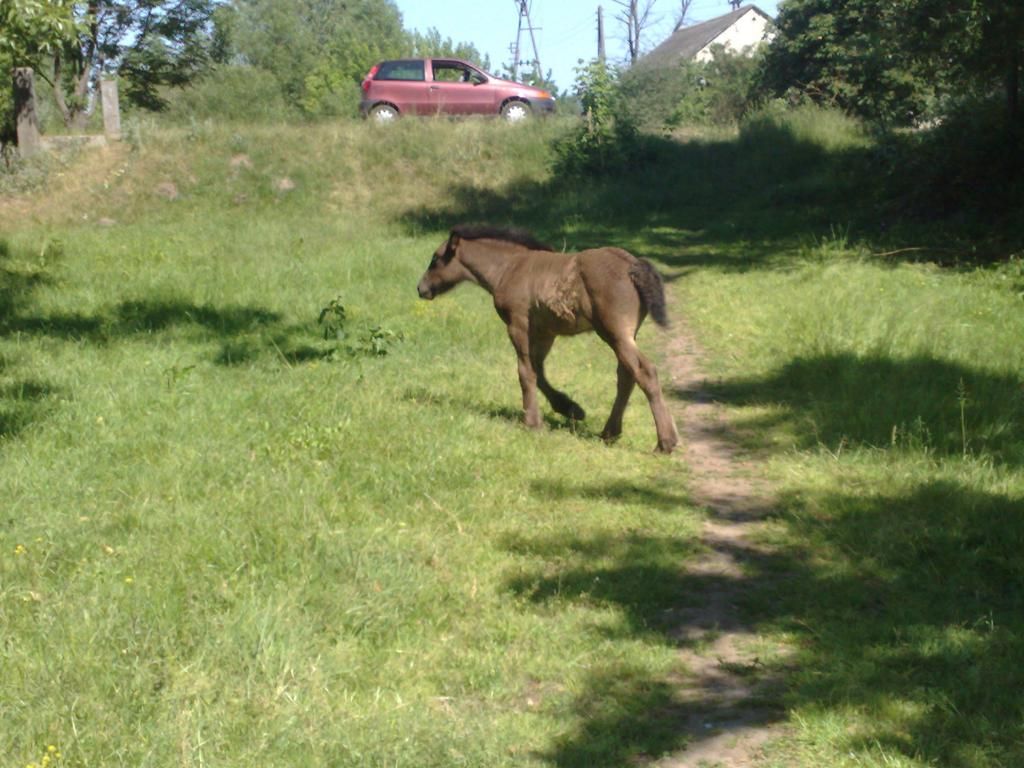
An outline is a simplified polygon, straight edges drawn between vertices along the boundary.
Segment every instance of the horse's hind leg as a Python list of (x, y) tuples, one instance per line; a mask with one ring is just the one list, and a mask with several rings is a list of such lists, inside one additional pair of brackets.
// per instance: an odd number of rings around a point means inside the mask
[(537, 333), (531, 335), (530, 348), (530, 356), (538, 387), (548, 400), (552, 408), (561, 415), (573, 420), (582, 420), (586, 417), (584, 410), (568, 395), (554, 388), (547, 379), (544, 367), (545, 360), (553, 345), (555, 338), (553, 334)]
[[(615, 426), (613, 422), (625, 387), (622, 377), (623, 368), (635, 381), (647, 397), (652, 411), (658, 437), (657, 451), (670, 453), (678, 443), (679, 438), (675, 424), (662, 393), (655, 366), (641, 353), (631, 335), (612, 336), (608, 334), (601, 335), (613, 348), (619, 361), (620, 374), (619, 383), (619, 394), (609, 420), (611, 426)], [(625, 409), (625, 402), (621, 402), (621, 410)]]

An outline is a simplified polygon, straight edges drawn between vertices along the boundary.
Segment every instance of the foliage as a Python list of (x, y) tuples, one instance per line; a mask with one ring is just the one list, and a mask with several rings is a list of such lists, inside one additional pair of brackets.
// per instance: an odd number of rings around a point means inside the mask
[(456, 43), (449, 37), (442, 38), (441, 33), (435, 28), (430, 28), (426, 32), (414, 31), (409, 34), (409, 55), (416, 57), (453, 57), (474, 63), (486, 71), (491, 71), (491, 64), (489, 56), (481, 54), (474, 44), (465, 41)]
[(685, 125), (736, 125), (750, 108), (752, 87), (759, 60), (748, 51), (736, 52), (715, 44), (711, 49), (712, 59), (706, 62), (683, 61), (674, 69), (639, 65), (623, 73), (618, 84), (624, 108), (637, 123), (648, 129), (657, 130)]
[(37, 56), (33, 63), (38, 71), (46, 71), (46, 77), (53, 86), (53, 94), (66, 126), (81, 130), (96, 105), (95, 95), (101, 73), (118, 72), (125, 103), (159, 109), (164, 103), (158, 94), (160, 86), (185, 84), (205, 69), (209, 62), (209, 24), (213, 6), (213, 0), (178, 0), (174, 2), (154, 3), (142, 0), (130, 0), (122, 2), (87, 2), (66, 4), (76, 24), (74, 37), (50, 48), (46, 57)]
[(405, 50), (406, 40), (398, 10), (390, 0), (254, 0), (237, 0), (218, 21), (232, 55), (240, 62), (274, 74), (282, 86), (286, 103), (310, 115), (354, 114), (358, 96), (357, 85), (375, 61), (399, 55)]
[(983, 219), (989, 222), (1019, 217), (1024, 209), (1024, 175), (1020, 171), (1022, 147), (1006, 134), (1005, 105), (1001, 99), (990, 97), (985, 99), (963, 98), (951, 103), (948, 116), (927, 130), (888, 135), (881, 139), (871, 156), (875, 176), (866, 180), (898, 214), (939, 220), (951, 218), (969, 219), (983, 212)]
[(556, 167), (559, 172), (574, 174), (606, 174), (621, 170), (639, 159), (640, 149), (636, 128), (629, 116), (619, 105), (615, 73), (605, 62), (595, 59), (577, 67), (576, 89), (583, 114), (579, 127), (571, 134), (560, 141), (556, 147)]
[(404, 334), (384, 327), (378, 324), (370, 325), (364, 324), (354, 332), (346, 327), (348, 320), (348, 313), (339, 296), (322, 308), (317, 321), (325, 341), (336, 342), (325, 354), (326, 359), (337, 359), (341, 356), (355, 357), (359, 356), (382, 357), (388, 354), (393, 345), (404, 340)]
[(286, 104), (280, 83), (273, 73), (246, 66), (222, 63), (186, 87), (166, 90), (161, 94), (167, 104), (164, 114), (165, 119), (175, 122), (212, 119), (234, 122), (250, 122), (271, 123), (283, 121), (297, 114), (297, 110)]
[(1002, 0), (958, 0), (952, 4), (930, 0), (902, 0), (895, 2), (860, 0), (838, 4), (820, 0), (790, 0), (780, 6), (776, 32), (760, 75), (762, 91), (779, 96), (794, 92), (823, 104), (832, 104), (885, 125), (907, 125), (935, 115), (945, 97), (966, 92), (986, 94), (999, 87), (1005, 87), (1010, 123), (1017, 119), (1015, 106), (1020, 86), (1021, 48), (1024, 37), (1024, 11), (1019, 3), (1007, 3)]
[(6, 81), (14, 67), (38, 67), (40, 62), (74, 37), (79, 28), (73, 13), (73, 3), (60, 0), (45, 2), (38, 0), (0, 0), (0, 72), (3, 76), (4, 85), (0, 89), (0, 146), (14, 142), (15, 138), (13, 95)]
[(11, 66), (36, 66), (43, 55), (51, 55), (80, 31), (80, 20), (74, 17), (74, 3), (67, 0), (0, 0), (0, 56), (8, 56)]

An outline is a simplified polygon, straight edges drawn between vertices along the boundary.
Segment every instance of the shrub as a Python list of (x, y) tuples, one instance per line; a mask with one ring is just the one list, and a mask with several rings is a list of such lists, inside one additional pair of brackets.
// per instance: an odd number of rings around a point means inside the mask
[(238, 66), (222, 66), (191, 86), (164, 94), (168, 104), (166, 114), (172, 121), (181, 122), (211, 118), (229, 121), (277, 121), (292, 116), (292, 112), (285, 102), (281, 85), (274, 74), (254, 67)]
[(711, 60), (707, 62), (684, 61), (674, 68), (636, 67), (623, 74), (619, 84), (623, 105), (635, 122), (648, 129), (658, 130), (686, 125), (736, 125), (749, 110), (752, 103), (751, 89), (758, 62), (758, 56), (730, 51), (721, 46), (713, 46)]
[(594, 60), (577, 68), (576, 87), (583, 113), (579, 127), (568, 136), (556, 143), (556, 168), (560, 173), (599, 175), (634, 165), (639, 158), (640, 148), (636, 127), (620, 103), (615, 74), (603, 61)]
[(883, 137), (875, 154), (876, 168), (883, 178), (890, 201), (897, 209), (934, 219), (943, 219), (953, 216), (976, 218), (980, 222), (1011, 216), (1020, 216), (1024, 207), (1024, 174), (1021, 170), (1023, 126), (1007, 126), (1005, 106), (1000, 98), (964, 100), (948, 109), (946, 118), (926, 129), (892, 134)]

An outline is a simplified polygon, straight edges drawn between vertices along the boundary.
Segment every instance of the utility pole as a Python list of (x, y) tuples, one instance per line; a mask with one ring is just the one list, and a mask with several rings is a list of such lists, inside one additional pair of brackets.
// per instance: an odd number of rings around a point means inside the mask
[(603, 7), (599, 5), (597, 9), (597, 37), (598, 59), (601, 63), (604, 63), (606, 59), (605, 48), (605, 39), (603, 13)]
[[(528, 0), (514, 0), (518, 8), (519, 18), (515, 44), (509, 47), (513, 55), (512, 68), (512, 80), (518, 80), (518, 68), (520, 64), (532, 64), (535, 80), (540, 81), (543, 77), (534, 31), (540, 29), (532, 25), (529, 14), (529, 5)], [(533, 50), (533, 61), (520, 61), (521, 51), (521, 37), (524, 30), (528, 32)]]

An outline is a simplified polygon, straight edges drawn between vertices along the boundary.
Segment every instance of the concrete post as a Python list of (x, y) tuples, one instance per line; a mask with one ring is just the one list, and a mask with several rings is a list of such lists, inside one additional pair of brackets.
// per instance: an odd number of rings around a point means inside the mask
[(117, 140), (121, 139), (121, 128), (119, 106), (118, 84), (116, 80), (102, 79), (100, 84), (102, 108), (105, 134), (108, 139)]
[(18, 149), (21, 156), (26, 157), (36, 153), (41, 147), (41, 139), (36, 108), (34, 85), (34, 72), (31, 68), (21, 67), (13, 69), (13, 88)]

